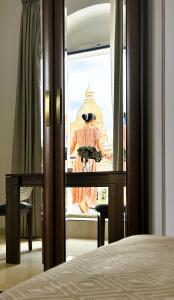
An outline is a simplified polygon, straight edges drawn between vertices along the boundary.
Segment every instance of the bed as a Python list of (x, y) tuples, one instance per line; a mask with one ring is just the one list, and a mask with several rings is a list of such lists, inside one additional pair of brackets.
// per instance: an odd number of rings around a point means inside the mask
[(101, 247), (96, 250), (78, 257), (70, 261), (32, 278), (8, 290), (0, 295), (0, 299), (11, 299), (23, 300), (42, 299), (51, 300), (53, 299), (70, 300), (115, 299), (130, 299), (134, 300), (139, 299), (160, 299), (170, 300), (174, 299), (174, 237), (164, 237), (149, 235), (139, 235), (130, 237), (109, 245)]

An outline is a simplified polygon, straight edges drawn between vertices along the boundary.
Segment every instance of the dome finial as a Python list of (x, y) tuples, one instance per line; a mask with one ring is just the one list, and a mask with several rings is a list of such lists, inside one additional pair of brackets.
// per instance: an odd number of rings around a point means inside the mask
[(95, 101), (93, 98), (94, 93), (92, 89), (91, 88), (91, 84), (89, 80), (88, 87), (86, 90), (85, 94), (86, 98), (85, 101), (90, 101), (88, 100), (92, 101)]
[(89, 79), (87, 90), (86, 88), (86, 92), (91, 92), (92, 91), (91, 88), (91, 81)]

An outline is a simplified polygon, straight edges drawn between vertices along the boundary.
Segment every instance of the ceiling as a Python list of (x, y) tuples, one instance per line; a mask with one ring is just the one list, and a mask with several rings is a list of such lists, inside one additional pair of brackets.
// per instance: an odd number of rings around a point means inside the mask
[(98, 48), (99, 46), (108, 45), (110, 38), (110, 1), (104, 0), (67, 0), (65, 5), (67, 11), (66, 26), (66, 42), (65, 40), (66, 47), (69, 52), (92, 48)]
[(67, 9), (67, 15), (71, 14), (76, 11), (81, 9), (87, 7), (97, 4), (105, 3), (109, 3), (112, 1), (110, 0), (65, 0), (65, 6)]

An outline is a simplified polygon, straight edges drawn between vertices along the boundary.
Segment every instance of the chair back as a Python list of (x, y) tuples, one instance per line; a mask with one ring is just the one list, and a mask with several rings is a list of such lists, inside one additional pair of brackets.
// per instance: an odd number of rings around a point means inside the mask
[(20, 187), (20, 201), (24, 201), (29, 199), (33, 190), (33, 187)]

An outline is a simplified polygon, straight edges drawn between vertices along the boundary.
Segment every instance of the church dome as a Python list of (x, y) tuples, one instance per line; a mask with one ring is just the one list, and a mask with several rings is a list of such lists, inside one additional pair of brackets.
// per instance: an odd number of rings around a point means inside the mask
[(96, 102), (94, 96), (94, 92), (91, 88), (89, 83), (87, 90), (86, 88), (85, 97), (85, 98), (82, 105), (81, 106), (76, 115), (76, 120), (70, 124), (70, 140), (72, 140), (72, 138), (74, 131), (79, 129), (83, 127), (84, 125), (84, 121), (82, 118), (82, 114), (93, 113), (96, 115), (96, 126), (100, 128), (103, 135), (102, 140), (103, 143), (107, 143), (108, 141), (108, 135), (105, 128), (104, 127), (104, 122), (103, 115), (102, 111), (100, 107)]
[(92, 89), (90, 88), (90, 84), (87, 89), (86, 89), (84, 102), (78, 111), (76, 117), (76, 122), (84, 124), (84, 122), (82, 119), (82, 114), (90, 113), (90, 112), (95, 114), (96, 116), (96, 122), (99, 127), (103, 127), (104, 124), (103, 119), (103, 115), (101, 109), (97, 103), (96, 102), (94, 97), (94, 93)]

